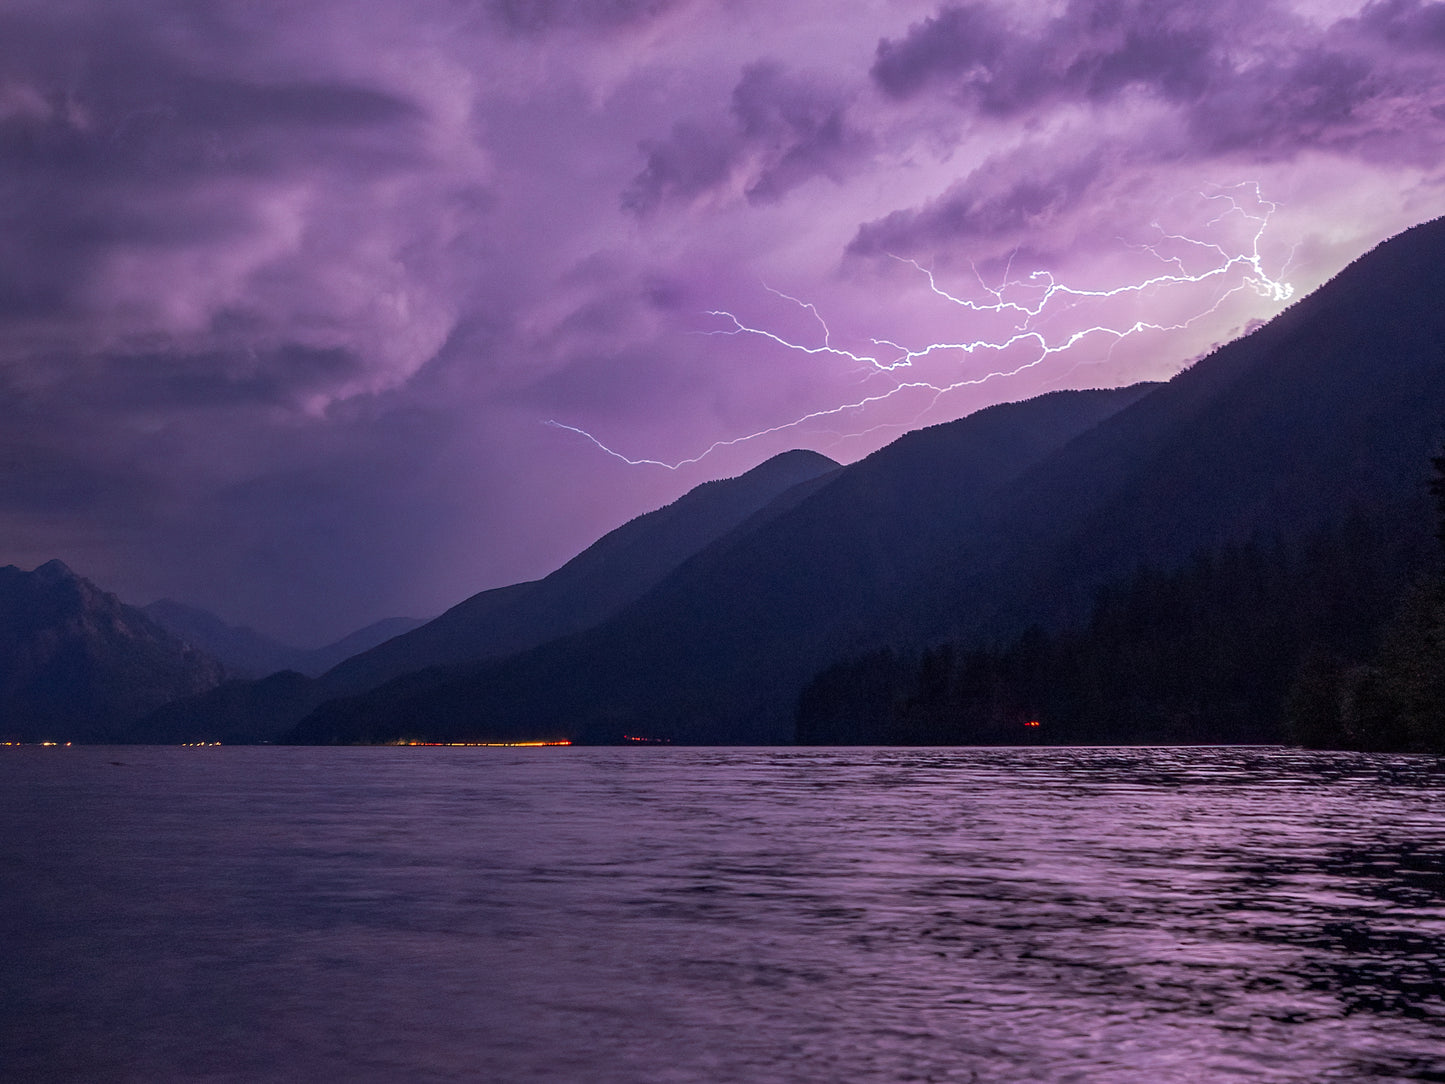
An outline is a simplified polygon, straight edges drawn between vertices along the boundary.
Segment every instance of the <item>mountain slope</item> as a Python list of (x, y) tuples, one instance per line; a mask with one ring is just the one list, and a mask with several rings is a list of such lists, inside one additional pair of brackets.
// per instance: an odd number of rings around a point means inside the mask
[(258, 680), (229, 680), (197, 695), (179, 698), (163, 704), (136, 722), (130, 731), (133, 740), (150, 743), (218, 742), (226, 745), (269, 743), (323, 700), (316, 692), (316, 681), (294, 671), (285, 670)]
[(230, 625), (208, 611), (170, 599), (159, 599), (140, 608), (149, 618), (181, 639), (220, 660), (231, 675), (244, 678), (257, 678), (289, 667), (300, 650), (274, 640), (248, 627)]
[(394, 617), (380, 620), (355, 631), (332, 643), (315, 649), (304, 650), (289, 668), (309, 676), (320, 676), (346, 661), (425, 625), (427, 620), (407, 617)]
[(141, 613), (79, 576), (59, 561), (51, 561), (28, 573), (13, 566), (0, 567), (0, 738), (7, 740), (127, 741), (133, 721), (166, 701), (214, 688), (225, 676), (219, 663), (181, 641)]
[(627, 610), (591, 631), (496, 664), (413, 676), (375, 696), (320, 708), (294, 735), (301, 740), (378, 739), (403, 727), (416, 736), (527, 735), (614, 739), (623, 731), (702, 742), (786, 741), (804, 668), (887, 643), (917, 644), (945, 636), (963, 644), (1014, 635), (1032, 621), (1054, 626), (1083, 617), (1095, 589), (1146, 563), (1174, 567), (1190, 554), (1254, 536), (1291, 540), (1343, 518), (1355, 507), (1394, 509), (1422, 500), (1429, 455), (1439, 444), (1445, 404), (1445, 231), (1444, 219), (1415, 228), (1375, 249), (1266, 327), (1219, 350), (1162, 387), (1096, 394), (1097, 413), (1072, 427), (1048, 412), (1071, 398), (1010, 405), (907, 437), (844, 471), (754, 532), (733, 535), (698, 554)]
[(1242, 542), (1255, 535), (1297, 539), (1343, 519), (1353, 509), (1381, 509), (1422, 522), (1429, 461), (1445, 435), (1445, 259), (1445, 218), (1413, 228), (1380, 246), (1254, 334), (1230, 344), (1029, 472), (999, 509), (1000, 559), (987, 567), (954, 565), (948, 570), (960, 603), (954, 628), (968, 635), (1016, 630), (1023, 619), (1058, 625), (1085, 617), (1097, 585), (1131, 574), (1142, 560), (1170, 568), (1199, 551)]
[(254, 679), (285, 670), (295, 671), (310, 677), (318, 676), (342, 662), (423, 624), (421, 620), (409, 618), (388, 618), (364, 627), (331, 644), (316, 649), (304, 649), (281, 643), (247, 626), (231, 626), (209, 611), (169, 599), (161, 599), (140, 608), (151, 619), (195, 647), (219, 660), (233, 677)]
[(788, 494), (756, 519), (699, 552), (637, 602), (595, 630), (545, 646), (503, 664), (409, 676), (366, 697), (319, 710), (296, 734), (304, 740), (382, 739), (399, 727), (426, 734), (454, 726), (459, 737), (481, 727), (489, 733), (571, 735), (601, 740), (629, 731), (663, 734), (678, 740), (778, 741), (789, 731), (794, 691), (824, 659), (872, 635), (879, 616), (918, 573), (974, 539), (993, 492), (1068, 439), (1147, 393), (1148, 386), (1110, 391), (1058, 392), (1023, 403), (995, 406), (957, 422), (911, 433), (859, 463)]
[(787, 507), (784, 496), (835, 473), (838, 464), (813, 452), (790, 452), (773, 458), (737, 478), (704, 483), (666, 507), (638, 517), (612, 532), (545, 579), (483, 592), (450, 609), (440, 617), (347, 660), (314, 682), (297, 673), (277, 673), (262, 681), (235, 681), (168, 705), (141, 721), (138, 728), (160, 742), (188, 734), (191, 740), (272, 741), (325, 700), (378, 685), (395, 676), (436, 664), (454, 664), (505, 653), (600, 622), (649, 588), (694, 552), (745, 523), (763, 522), (776, 509)]
[(738, 477), (701, 484), (671, 504), (638, 517), (611, 532), (543, 580), (478, 593), (421, 627), (344, 662), (323, 677), (323, 687), (333, 695), (365, 690), (411, 670), (514, 653), (585, 629), (608, 617), (638, 597), (700, 549), (759, 512), (785, 490), (838, 469), (835, 462), (814, 452), (794, 451), (779, 455)]

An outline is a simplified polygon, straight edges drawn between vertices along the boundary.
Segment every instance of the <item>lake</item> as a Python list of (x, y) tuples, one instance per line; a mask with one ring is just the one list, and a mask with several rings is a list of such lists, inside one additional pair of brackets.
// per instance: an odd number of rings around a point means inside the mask
[(0, 748), (0, 1079), (99, 1081), (898, 1082), (1445, 1081), (1445, 765), (1433, 758), (1242, 748), (1047, 749), (307, 748)]

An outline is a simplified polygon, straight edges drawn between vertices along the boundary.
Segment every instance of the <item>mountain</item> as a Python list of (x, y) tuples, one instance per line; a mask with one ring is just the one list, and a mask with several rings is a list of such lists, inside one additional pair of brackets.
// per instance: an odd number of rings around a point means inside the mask
[(11, 565), (0, 568), (0, 738), (7, 740), (104, 741), (131, 740), (135, 721), (166, 701), (206, 691), (220, 683), (225, 675), (219, 662), (188, 645), (143, 614), (76, 574), (60, 561), (51, 561), (28, 573)]
[(365, 696), (321, 706), (291, 734), (300, 741), (559, 736), (606, 741), (628, 734), (694, 742), (775, 742), (791, 740), (793, 707), (810, 676), (831, 662), (878, 647), (919, 646), (945, 638), (962, 645), (1004, 641), (1034, 622), (1053, 629), (1086, 619), (1096, 591), (1146, 565), (1175, 569), (1195, 554), (1259, 539), (1291, 546), (1362, 509), (1405, 522), (1423, 501), (1429, 458), (1441, 442), (1445, 397), (1445, 219), (1393, 237), (1254, 334), (1226, 345), (1164, 385), (1094, 393), (1064, 393), (1000, 407), (902, 438), (869, 458), (820, 480), (782, 512), (707, 546), (618, 615), (585, 632), (494, 663), (417, 672)]
[(835, 471), (839, 465), (818, 453), (798, 450), (780, 454), (738, 477), (703, 483), (669, 505), (640, 516), (614, 530), (542, 580), (485, 591), (466, 600), (420, 627), (346, 661), (324, 676), (323, 685), (333, 696), (369, 689), (389, 679), (417, 669), (512, 654), (592, 627), (633, 601), (702, 548), (761, 512), (781, 493)]
[(300, 650), (278, 642), (248, 627), (230, 625), (209, 611), (169, 599), (161, 599), (139, 608), (149, 618), (178, 637), (221, 661), (229, 674), (239, 677), (254, 678), (292, 667), (292, 661), (300, 654)]
[(386, 739), (398, 733), (474, 735), (583, 737), (592, 740), (657, 734), (677, 740), (730, 742), (779, 741), (789, 734), (796, 689), (826, 660), (875, 634), (880, 616), (916, 577), (974, 539), (994, 493), (1060, 445), (1148, 393), (1149, 385), (1107, 391), (1056, 392), (1027, 402), (991, 407), (962, 420), (909, 434), (859, 463), (781, 495), (776, 504), (698, 552), (647, 594), (600, 626), (501, 663), (409, 675), (369, 695), (324, 706), (294, 734), (300, 740)]
[(481, 592), (428, 622), (349, 658), (315, 681), (297, 673), (276, 673), (261, 681), (234, 681), (160, 708), (139, 725), (156, 740), (271, 741), (327, 699), (372, 688), (396, 676), (437, 664), (454, 664), (507, 653), (583, 629), (602, 620), (635, 599), (698, 550), (745, 523), (754, 522), (782, 508), (783, 495), (801, 491), (839, 468), (832, 460), (813, 452), (795, 451), (778, 455), (739, 477), (703, 483), (669, 505), (623, 524), (543, 580)]
[(1097, 585), (1131, 574), (1142, 561), (1173, 568), (1196, 552), (1261, 536), (1299, 539), (1360, 509), (1380, 509), (1425, 523), (1430, 460), (1445, 436), (1445, 243), (1445, 218), (1409, 230), (1377, 247), (1267, 325), (1220, 349), (1140, 402), (1058, 452), (1012, 488), (999, 508), (997, 559), (984, 566), (955, 563), (947, 572), (963, 592), (953, 628), (969, 634), (1009, 624), (996, 618), (1019, 611), (1052, 625), (1086, 616)]
[(182, 639), (222, 662), (228, 673), (238, 678), (257, 678), (288, 669), (315, 678), (343, 661), (424, 624), (421, 620), (409, 618), (384, 619), (350, 634), (332, 644), (315, 649), (303, 649), (281, 643), (245, 626), (231, 626), (209, 611), (169, 599), (161, 599), (140, 608), (147, 616)]
[(425, 620), (407, 617), (393, 617), (374, 622), (332, 643), (316, 649), (304, 650), (290, 662), (288, 668), (308, 676), (319, 676), (333, 669), (347, 660), (373, 649), (426, 624)]
[[(1362, 709), (1380, 683), (1369, 664), (1387, 638), (1396, 641), (1381, 666), (1417, 650), (1390, 630), (1414, 579), (1430, 573), (1437, 558), (1429, 537), (1429, 461), (1445, 437), (1445, 321), (1437, 299), (1445, 288), (1445, 222), (1437, 220), (1392, 239), (1275, 321), (1179, 377), (1169, 387), (1090, 433), (1023, 481), (1001, 504), (999, 559), (990, 566), (952, 567), (958, 605), (932, 652), (877, 653), (838, 662), (810, 684), (799, 707), (800, 740), (864, 742), (1020, 741), (1020, 719), (1047, 719), (1033, 741), (1281, 740), (1302, 673), (1335, 690), (1334, 720), (1293, 736), (1319, 742), (1321, 733), (1358, 748), (1426, 748), (1436, 742), (1418, 716), (1406, 735)], [(1051, 634), (1026, 636), (1002, 651), (990, 645), (1023, 612)], [(1039, 521), (1046, 506), (1067, 526), (1051, 535)]]
[(138, 721), (131, 730), (136, 740), (153, 743), (219, 742), (226, 745), (270, 743), (325, 698), (318, 693), (315, 680), (295, 671), (284, 670), (258, 680), (231, 679), (196, 695), (178, 698), (161, 705)]
[[(796, 739), (801, 744), (885, 745), (1267, 743), (1287, 738), (1354, 748), (1422, 751), (1445, 746), (1445, 713), (1427, 681), (1433, 667), (1421, 662), (1440, 641), (1438, 631), (1413, 622), (1406, 638), (1394, 635), (1397, 679), (1387, 687), (1361, 661), (1374, 659), (1405, 598), (1445, 599), (1438, 588), (1412, 591), (1410, 584), (1435, 562), (1428, 518), (1410, 519), (1376, 508), (1291, 541), (1232, 543), (1200, 550), (1179, 568), (1148, 567), (1099, 589), (1089, 620), (1052, 631), (1034, 626), (1003, 648), (966, 641), (945, 641), (919, 652), (884, 649), (836, 663), (817, 675), (799, 697)], [(1400, 710), (1361, 711), (1376, 690), (1401, 703)], [(1309, 718), (1300, 726), (1293, 705), (1306, 703)], [(1309, 673), (1307, 701), (1294, 692)], [(1432, 672), (1445, 677), (1445, 665), (1435, 662)]]

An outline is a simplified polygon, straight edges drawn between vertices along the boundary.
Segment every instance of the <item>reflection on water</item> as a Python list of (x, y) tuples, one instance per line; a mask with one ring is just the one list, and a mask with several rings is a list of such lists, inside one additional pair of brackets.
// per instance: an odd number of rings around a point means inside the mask
[(1250, 749), (930, 750), (76, 748), (0, 750), (0, 929), (12, 932), (0, 961), (0, 1076), (19, 1080), (814, 1081), (1445, 1081), (1445, 772), (1435, 759)]

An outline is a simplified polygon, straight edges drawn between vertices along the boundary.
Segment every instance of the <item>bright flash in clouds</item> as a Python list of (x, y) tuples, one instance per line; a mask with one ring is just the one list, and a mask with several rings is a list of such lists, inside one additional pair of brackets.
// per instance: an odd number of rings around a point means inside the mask
[[(552, 418), (547, 424), (581, 436), (607, 454), (634, 466), (659, 466), (673, 471), (698, 462), (720, 450), (794, 429), (826, 427), (840, 439), (923, 424), (950, 393), (1035, 372), (1046, 385), (1058, 385), (1079, 368), (1112, 360), (1121, 342), (1154, 332), (1162, 348), (1182, 363), (1188, 351), (1170, 350), (1170, 341), (1221, 313), (1233, 298), (1248, 298), (1251, 318), (1271, 314), (1293, 297), (1294, 286), (1283, 278), (1289, 257), (1273, 273), (1266, 265), (1264, 238), (1279, 205), (1265, 198), (1256, 182), (1246, 182), (1199, 193), (1207, 217), (1188, 231), (1151, 222), (1147, 240), (1120, 246), (1147, 261), (1147, 269), (1131, 280), (1108, 286), (1074, 284), (1047, 267), (1019, 271), (1011, 254), (994, 282), (974, 264), (965, 286), (945, 286), (937, 272), (914, 259), (890, 255), (914, 272), (936, 302), (947, 307), (958, 335), (912, 342), (907, 335), (852, 337), (836, 333), (818, 304), (764, 284), (763, 290), (807, 316), (801, 329), (785, 332), (720, 308), (704, 313), (719, 325), (698, 333), (753, 340), (780, 354), (836, 367), (854, 393), (767, 426), (712, 442), (682, 459), (627, 455), (588, 430)], [(904, 414), (886, 409), (890, 404), (903, 406)]]

